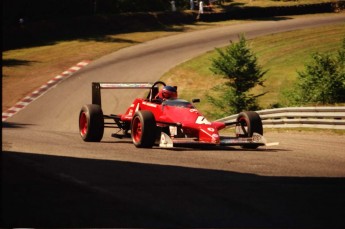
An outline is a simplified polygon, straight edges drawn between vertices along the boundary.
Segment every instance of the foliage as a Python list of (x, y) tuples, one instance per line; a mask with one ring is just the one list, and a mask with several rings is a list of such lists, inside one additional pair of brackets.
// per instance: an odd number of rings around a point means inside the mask
[[(109, 14), (129, 12), (141, 12), (164, 11), (171, 9), (170, 1), (164, 0), (48, 0), (37, 0), (33, 1), (27, 0), (4, 0), (3, 3), (3, 14), (3, 21), (4, 25), (10, 25), (17, 24), (19, 18), (23, 18), (27, 21), (33, 22), (34, 21), (59, 19), (98, 14)], [(177, 7), (182, 7), (188, 3), (183, 0), (175, 0)]]
[(293, 90), (288, 92), (289, 99), (292, 105), (302, 105), (310, 103), (316, 104), (320, 103), (325, 104), (345, 103), (345, 39), (344, 37), (342, 48), (338, 51), (337, 55), (332, 55), (328, 53), (316, 53), (312, 54), (312, 62), (305, 65), (305, 70), (302, 72), (298, 72), (298, 80)]
[(267, 71), (262, 71), (257, 62), (257, 58), (248, 46), (247, 41), (244, 35), (240, 35), (238, 44), (230, 41), (230, 45), (226, 47), (224, 51), (220, 49), (216, 49), (219, 56), (213, 60), (211, 70), (213, 73), (221, 75), (226, 79), (226, 83), (224, 85), (216, 87), (212, 90), (218, 91), (219, 96), (217, 97), (210, 95), (207, 96), (209, 101), (220, 109), (224, 114), (240, 112), (244, 110), (258, 110), (257, 97), (258, 97), (264, 94), (256, 95), (250, 94), (249, 91), (254, 87), (258, 85), (263, 86), (264, 81), (263, 78)]

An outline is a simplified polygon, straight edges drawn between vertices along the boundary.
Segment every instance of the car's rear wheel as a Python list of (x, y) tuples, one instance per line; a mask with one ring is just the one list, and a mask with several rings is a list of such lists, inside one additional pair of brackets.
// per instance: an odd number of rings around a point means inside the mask
[(103, 114), (102, 110), (100, 106), (95, 104), (87, 104), (89, 105), (84, 105), (81, 109), (79, 116), (79, 132), (83, 140), (87, 142), (98, 142), (102, 139), (104, 131), (104, 121)]
[(154, 145), (156, 138), (156, 129), (157, 131), (156, 122), (154, 116), (151, 111), (139, 111), (134, 114), (132, 121), (131, 130), (131, 135), (134, 145), (139, 148), (150, 148)]
[[(239, 137), (252, 137), (254, 133), (259, 133), (257, 134), (263, 135), (263, 130), (262, 121), (258, 113), (257, 113), (253, 111), (245, 111), (247, 112), (242, 112), (238, 115), (237, 120), (238, 124), (236, 128), (237, 129), (236, 134)], [(246, 148), (255, 149), (260, 145), (252, 144), (250, 145), (244, 145), (241, 147)]]

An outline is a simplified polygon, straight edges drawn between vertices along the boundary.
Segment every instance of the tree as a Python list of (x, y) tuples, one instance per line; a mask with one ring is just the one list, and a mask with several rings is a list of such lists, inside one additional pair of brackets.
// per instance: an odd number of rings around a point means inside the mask
[(216, 86), (213, 91), (221, 92), (217, 98), (213, 96), (209, 95), (208, 96), (209, 101), (218, 107), (224, 114), (233, 113), (238, 113), (244, 110), (254, 110), (258, 109), (257, 98), (264, 94), (256, 95), (250, 94), (249, 91), (254, 87), (258, 85), (263, 86), (264, 81), (263, 78), (267, 71), (262, 71), (261, 66), (258, 65), (256, 55), (252, 52), (248, 46), (247, 41), (244, 35), (239, 35), (239, 42), (235, 43), (230, 40), (230, 44), (224, 51), (220, 49), (216, 49), (219, 56), (212, 61), (211, 71), (216, 74), (222, 75), (226, 79), (226, 83), (224, 85)]
[(317, 103), (328, 104), (341, 103), (345, 102), (345, 37), (343, 40), (342, 48), (338, 51), (337, 55), (332, 55), (329, 53), (316, 53), (312, 54), (312, 62), (305, 65), (305, 70), (301, 72), (298, 72), (298, 77), (297, 82), (292, 92), (289, 92), (291, 101), (293, 105), (301, 105), (311, 103)]

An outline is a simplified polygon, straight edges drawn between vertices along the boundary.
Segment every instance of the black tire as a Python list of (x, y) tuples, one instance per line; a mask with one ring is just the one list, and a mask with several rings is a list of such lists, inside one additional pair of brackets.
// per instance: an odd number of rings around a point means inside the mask
[(100, 142), (103, 136), (104, 132), (104, 121), (103, 114), (102, 110), (100, 106), (95, 104), (87, 104), (89, 105), (84, 105), (81, 109), (79, 116), (79, 132), (83, 140), (87, 142)]
[(137, 111), (133, 117), (132, 121), (131, 130), (131, 135), (133, 143), (137, 148), (150, 148), (154, 145), (156, 138), (156, 134), (157, 130), (155, 118), (152, 112), (148, 111)]
[[(236, 121), (240, 124), (237, 125), (242, 129), (243, 133), (241, 134), (237, 134), (238, 137), (252, 137), (253, 133), (257, 133), (261, 135), (263, 135), (263, 130), (262, 121), (258, 113), (257, 113), (253, 111), (247, 111), (245, 112), (241, 112), (238, 116)], [(252, 144), (254, 145), (247, 145), (241, 146), (244, 148), (256, 149), (259, 145)]]

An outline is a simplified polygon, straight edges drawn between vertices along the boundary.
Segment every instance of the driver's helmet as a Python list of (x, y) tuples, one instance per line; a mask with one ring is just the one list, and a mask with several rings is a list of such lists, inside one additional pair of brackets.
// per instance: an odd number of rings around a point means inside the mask
[(172, 86), (164, 86), (160, 91), (158, 94), (158, 96), (159, 98), (164, 100), (167, 99), (176, 99), (177, 97), (177, 88)]

